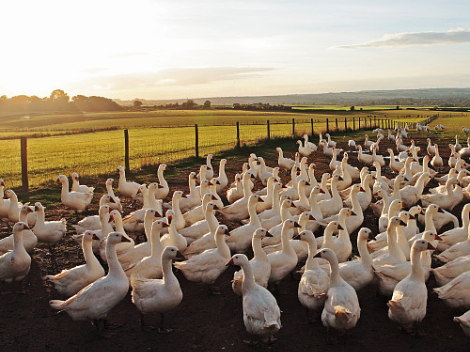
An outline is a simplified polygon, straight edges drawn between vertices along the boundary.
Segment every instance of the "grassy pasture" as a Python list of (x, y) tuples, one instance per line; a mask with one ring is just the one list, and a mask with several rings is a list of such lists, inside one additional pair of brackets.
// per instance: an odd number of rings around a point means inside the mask
[[(39, 138), (28, 138), (28, 173), (30, 185), (36, 186), (56, 179), (59, 174), (69, 175), (73, 172), (88, 176), (96, 176), (102, 174), (113, 174), (118, 165), (124, 164), (124, 136), (123, 129), (129, 129), (130, 151), (130, 169), (135, 170), (144, 166), (168, 163), (195, 155), (195, 134), (194, 123), (199, 123), (199, 157), (233, 148), (237, 143), (235, 122), (240, 121), (240, 145), (252, 145), (256, 141), (267, 137), (266, 120), (270, 120), (270, 138), (288, 136), (292, 135), (292, 119), (296, 119), (295, 128), (296, 135), (311, 133), (310, 117), (314, 120), (313, 128), (316, 133), (326, 130), (325, 119), (330, 118), (330, 129), (334, 130), (336, 126), (334, 119), (338, 117), (338, 126), (340, 130), (344, 128), (344, 118), (347, 117), (350, 129), (352, 125), (352, 117), (356, 118), (357, 129), (359, 116), (363, 127), (365, 114), (357, 112), (351, 115), (339, 114), (318, 115), (316, 114), (211, 110), (209, 111), (165, 111), (130, 113), (113, 113), (35, 116), (18, 121), (0, 122), (0, 129), (9, 125), (8, 132), (0, 132), (0, 138), (15, 134), (25, 135), (43, 132), (63, 133), (79, 129), (96, 130), (96, 132), (65, 135), (55, 135)], [(0, 156), (0, 177), (4, 179), (9, 187), (21, 186), (21, 166), (20, 143), (18, 139), (0, 141), (3, 152)], [(420, 121), (430, 116), (426, 111), (378, 111), (368, 115), (412, 122)], [(25, 125), (23, 120), (28, 120), (28, 133), (22, 132)], [(100, 130), (112, 127), (117, 130)]]

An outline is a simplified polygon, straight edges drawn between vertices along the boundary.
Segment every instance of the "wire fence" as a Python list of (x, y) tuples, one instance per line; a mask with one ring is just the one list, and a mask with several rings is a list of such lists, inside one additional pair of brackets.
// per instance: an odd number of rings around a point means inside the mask
[[(21, 137), (21, 144), (18, 139), (0, 140), (0, 147), (3, 152), (0, 156), (0, 177), (4, 179), (10, 188), (22, 186), (26, 192), (30, 186), (37, 186), (55, 180), (59, 174), (71, 175), (74, 171), (83, 176), (91, 177), (114, 172), (119, 164), (134, 170), (145, 166), (171, 162), (194, 156), (201, 156), (226, 150), (242, 145), (251, 145), (262, 139), (291, 136), (298, 136), (329, 131), (357, 130), (372, 127), (391, 128), (404, 123), (386, 119), (359, 118), (337, 119), (316, 120), (310, 119), (271, 123), (224, 125), (179, 127), (136, 128), (129, 130), (117, 130), (35, 138)], [(422, 122), (429, 123), (429, 119)]]

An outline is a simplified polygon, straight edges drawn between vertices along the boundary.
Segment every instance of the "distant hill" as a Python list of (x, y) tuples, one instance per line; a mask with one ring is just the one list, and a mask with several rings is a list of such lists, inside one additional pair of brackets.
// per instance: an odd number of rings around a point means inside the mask
[[(214, 97), (192, 99), (201, 106), (206, 100), (210, 100), (213, 105), (232, 105), (235, 103), (245, 104), (260, 103), (278, 105), (278, 104), (289, 105), (377, 105), (385, 104), (390, 105), (444, 106), (470, 106), (470, 88), (434, 88), (430, 89), (412, 89), (380, 90), (349, 92), (330, 93), (314, 94), (300, 94), (268, 96)], [(158, 100), (152, 100), (138, 99), (145, 105), (162, 105), (172, 103), (183, 103), (188, 99)], [(132, 105), (134, 100), (128, 101), (115, 99), (114, 101), (121, 105)]]

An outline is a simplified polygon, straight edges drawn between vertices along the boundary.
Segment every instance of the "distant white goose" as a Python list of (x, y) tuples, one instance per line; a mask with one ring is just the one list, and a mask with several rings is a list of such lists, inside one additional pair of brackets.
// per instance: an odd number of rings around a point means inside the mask
[(470, 255), (462, 256), (443, 265), (436, 268), (431, 269), (438, 285), (439, 286), (443, 286), (445, 285), (461, 274), (465, 272), (470, 271)]
[(119, 173), (118, 188), (119, 193), (124, 197), (130, 198), (135, 199), (133, 198), (141, 199), (141, 196), (138, 195), (138, 189), (140, 188), (141, 184), (131, 181), (127, 181), (126, 178), (125, 171), (124, 167), (120, 165), (119, 167), (118, 165), (117, 172)]
[(276, 150), (278, 153), (278, 165), (283, 168), (289, 170), (291, 170), (294, 165), (295, 165), (295, 161), (289, 158), (284, 157), (282, 149), (279, 147), (277, 147)]
[(219, 173), (217, 179), (216, 177), (216, 181), (218, 181), (218, 183), (216, 183), (216, 191), (219, 195), (227, 186), (229, 181), (225, 170), (227, 162), (227, 159), (221, 159), (219, 163)]
[(143, 317), (146, 314), (156, 312), (161, 314), (161, 323), (159, 329), (160, 333), (166, 331), (163, 325), (164, 319), (163, 314), (175, 308), (181, 303), (183, 296), (179, 282), (172, 270), (172, 261), (177, 257), (178, 249), (172, 245), (164, 249), (162, 255), (162, 279), (133, 278), (131, 282), (132, 288), (132, 301), (135, 305), (141, 314), (141, 328), (145, 331), (152, 328), (145, 325)]
[(69, 183), (68, 178), (64, 175), (60, 175), (57, 180), (57, 182), (62, 184), (61, 193), (61, 200), (64, 205), (79, 213), (85, 211), (88, 206), (91, 202), (93, 198), (93, 193), (87, 193), (89, 194), (73, 191), (69, 191)]
[(470, 309), (470, 297), (468, 293), (470, 289), (470, 271), (466, 271), (459, 275), (443, 286), (433, 289), (444, 302), (448, 306), (455, 309)]
[(84, 193), (87, 194), (93, 194), (94, 188), (95, 187), (90, 187), (86, 185), (81, 185), (79, 181), (79, 176), (78, 174), (74, 172), (72, 175), (72, 182), (71, 191)]
[(155, 190), (154, 195), (156, 199), (162, 199), (166, 198), (170, 191), (168, 183), (165, 178), (164, 175), (164, 171), (168, 169), (168, 166), (165, 164), (161, 164), (158, 166), (157, 173), (159, 187)]
[(4, 198), (4, 191), (5, 183), (3, 179), (0, 179), (0, 218), (4, 219), (8, 219), (8, 214), (10, 206), (10, 200)]
[(115, 247), (117, 243), (121, 242), (122, 235), (117, 232), (113, 232), (108, 235), (106, 253), (109, 270), (108, 274), (87, 286), (76, 294), (65, 301), (57, 300), (52, 300), (49, 302), (52, 308), (66, 312), (74, 320), (91, 320), (99, 333), (101, 334), (106, 325), (106, 321), (109, 311), (123, 299), (127, 295), (129, 287), (129, 282), (117, 258)]
[(105, 183), (107, 194), (107, 195), (113, 200), (109, 202), (109, 204), (112, 210), (117, 210), (122, 213), (122, 205), (120, 199), (115, 194), (113, 188), (114, 179), (112, 178), (108, 178)]
[(267, 343), (271, 343), (275, 341), (274, 335), (281, 327), (280, 316), (281, 312), (273, 295), (265, 288), (256, 283), (251, 265), (246, 256), (242, 254), (235, 254), (225, 265), (236, 265), (241, 266), (243, 273), (242, 291), (243, 299), (243, 319), (245, 327), (250, 336), (250, 340), (244, 340), (245, 344), (252, 346), (256, 344), (253, 338), (253, 335), (261, 336), (263, 341)]
[(88, 230), (83, 234), (82, 241), (82, 247), (85, 264), (80, 265), (70, 269), (64, 269), (59, 274), (46, 276), (54, 285), (55, 289), (61, 294), (67, 297), (69, 297), (75, 294), (85, 287), (105, 275), (105, 271), (92, 251), (92, 245), (93, 237), (97, 237), (93, 231)]

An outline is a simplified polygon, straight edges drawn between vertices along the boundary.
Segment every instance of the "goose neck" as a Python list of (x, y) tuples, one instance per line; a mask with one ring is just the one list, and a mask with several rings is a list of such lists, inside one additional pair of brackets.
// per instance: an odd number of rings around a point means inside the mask
[(111, 241), (106, 241), (106, 250), (105, 248), (106, 257), (109, 269), (108, 274), (108, 276), (117, 277), (122, 277), (127, 279), (127, 277), (123, 270), (121, 265), (118, 259), (116, 251), (116, 244), (109, 242)]
[(367, 248), (367, 241), (366, 239), (361, 237), (362, 236), (358, 236), (357, 243), (358, 251), (361, 258), (362, 265), (368, 268), (372, 267), (373, 261), (371, 256)]
[(229, 258), (230, 256), (230, 250), (225, 240), (225, 234), (219, 235), (216, 234), (215, 237), (216, 246), (218, 251), (221, 256), (225, 258)]
[(330, 265), (330, 287), (335, 286), (341, 283), (342, 279), (339, 273), (338, 259), (337, 259), (336, 255), (332, 255), (328, 260)]
[(305, 270), (310, 270), (319, 267), (318, 262), (318, 260), (314, 257), (317, 253), (317, 245), (315, 240), (311, 240), (307, 242), (308, 246), (308, 255), (305, 266)]
[(261, 227), (260, 221), (256, 211), (256, 208), (257, 202), (250, 202), (248, 206), (248, 211), (250, 218), (250, 225), (256, 226), (257, 227)]
[(217, 228), (219, 225), (218, 221), (214, 214), (214, 209), (209, 207), (206, 213), (206, 220), (209, 227), (211, 233), (213, 234), (215, 233)]
[(252, 245), (254, 256), (253, 258), (257, 260), (261, 260), (267, 262), (268, 260), (267, 254), (266, 254), (262, 248), (262, 245), (261, 238), (257, 236), (254, 236), (252, 240)]
[(253, 270), (250, 263), (246, 262), (242, 264), (241, 265), (243, 272), (242, 291), (246, 292), (254, 288), (255, 284), (255, 280), (253, 272)]
[(424, 283), (425, 279), (423, 269), (421, 263), (421, 255), (420, 251), (415, 250), (417, 249), (412, 248), (411, 251), (410, 262), (411, 260), (411, 272), (410, 277), (414, 279)]

